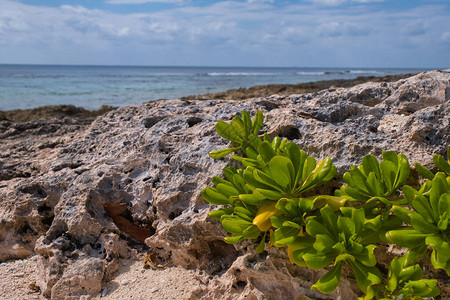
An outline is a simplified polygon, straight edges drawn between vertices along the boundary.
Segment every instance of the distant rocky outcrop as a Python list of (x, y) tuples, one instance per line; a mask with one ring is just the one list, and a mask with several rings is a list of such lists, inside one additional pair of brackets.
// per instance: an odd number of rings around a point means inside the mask
[[(352, 165), (358, 164), (364, 155), (373, 154), (379, 157), (382, 151), (391, 150), (404, 153), (410, 161), (432, 167), (433, 153), (444, 154), (450, 143), (450, 70), (426, 72), (394, 82), (366, 83), (350, 88), (335, 88), (307, 94), (263, 97), (240, 101), (212, 100), (164, 100), (116, 109), (96, 118), (92, 123), (70, 118), (15, 123), (0, 121), (0, 261), (26, 256), (36, 252), (39, 256), (38, 285), (45, 296), (54, 299), (78, 299), (81, 295), (95, 295), (118, 269), (118, 260), (150, 247), (161, 262), (201, 270), (207, 288), (196, 290), (191, 299), (293, 299), (300, 294), (315, 299), (355, 299), (354, 279), (346, 275), (337, 291), (327, 296), (311, 290), (310, 286), (324, 273), (289, 264), (284, 249), (271, 249), (258, 255), (249, 244), (230, 245), (223, 242), (224, 231), (218, 222), (207, 217), (212, 208), (200, 196), (201, 189), (209, 185), (212, 176), (221, 175), (223, 168), (233, 162), (229, 159), (212, 160), (207, 153), (224, 147), (225, 141), (215, 133), (214, 124), (219, 120), (229, 120), (243, 109), (253, 113), (259, 108), (266, 117), (264, 129), (271, 135), (278, 135), (294, 140), (309, 154), (317, 158), (331, 157), (338, 168), (339, 176)], [(139, 243), (145, 231), (150, 236), (145, 240), (146, 246)]]
[(31, 109), (0, 111), (0, 121), (21, 122), (26, 122), (38, 119), (62, 119), (66, 117), (77, 119), (83, 119), (92, 120), (96, 117), (114, 109), (117, 107), (107, 106), (102, 106), (97, 110), (92, 111), (79, 107), (72, 105), (56, 105), (54, 106), (44, 106), (36, 108)]
[(243, 88), (231, 89), (224, 92), (211, 93), (182, 97), (181, 100), (209, 100), (216, 99), (237, 100), (241, 100), (258, 97), (264, 97), (270, 95), (276, 94), (281, 96), (285, 96), (293, 94), (311, 93), (330, 88), (350, 87), (367, 82), (391, 82), (410, 77), (415, 74), (396, 74), (398, 75), (374, 76), (362, 76), (352, 79), (340, 79), (308, 82), (293, 84), (278, 84), (258, 85), (247, 88)]

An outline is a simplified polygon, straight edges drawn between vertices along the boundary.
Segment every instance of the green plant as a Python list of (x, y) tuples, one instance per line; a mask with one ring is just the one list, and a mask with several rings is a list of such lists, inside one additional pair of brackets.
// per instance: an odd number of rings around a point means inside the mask
[[(441, 171), (435, 174), (419, 164), (415, 165), (418, 172), (428, 179), (418, 191), (404, 184), (410, 173), (410, 166), (406, 155), (383, 151), (381, 163), (372, 155), (365, 156), (360, 166), (354, 166), (342, 176), (346, 184), (337, 189), (334, 195), (312, 195), (306, 196), (306, 192), (327, 182), (336, 176), (336, 168), (329, 157), (317, 162), (294, 143), (278, 137), (270, 138), (267, 134), (257, 136), (263, 123), (263, 115), (259, 110), (252, 121), (248, 112), (243, 112), (229, 123), (219, 121), (216, 126), (217, 133), (231, 142), (231, 147), (211, 152), (211, 157), (220, 158), (233, 153), (232, 158), (243, 166), (238, 169), (230, 167), (224, 169), (225, 178), (215, 177), (211, 180), (215, 187), (207, 187), (202, 192), (203, 198), (209, 203), (222, 206), (210, 213), (211, 217), (220, 221), (223, 228), (232, 235), (224, 238), (227, 243), (236, 243), (248, 238), (256, 241), (256, 251), (261, 252), (269, 246), (286, 247), (290, 261), (298, 265), (316, 269), (329, 268), (328, 272), (311, 287), (325, 293), (332, 292), (339, 284), (343, 266), (347, 265), (353, 272), (364, 299), (411, 299), (436, 296), (440, 293), (435, 279), (420, 279), (422, 272), (416, 261), (431, 249), (431, 262), (435, 268), (450, 270), (450, 238), (448, 222), (450, 211), (450, 162), (436, 154), (433, 161)], [(383, 274), (378, 268), (374, 251), (378, 244), (394, 243), (408, 248), (406, 256), (392, 260), (388, 274)]]
[(423, 273), (423, 272), (419, 265), (417, 264), (409, 266), (405, 266), (406, 256), (394, 258), (392, 261), (389, 268), (387, 279), (381, 284), (374, 285), (369, 288), (367, 294), (360, 299), (364, 300), (373, 299), (382, 299), (386, 300), (391, 299), (421, 299), (425, 297), (434, 297), (440, 295), (440, 290), (435, 280), (431, 279), (419, 279)]
[(386, 235), (388, 240), (401, 246), (409, 248), (407, 258), (413, 257), (412, 261), (424, 255), (429, 245), (432, 249), (431, 261), (434, 267), (444, 269), (450, 276), (450, 228), (449, 224), (450, 208), (450, 176), (446, 177), (444, 173), (438, 172), (431, 181), (427, 180), (419, 191), (405, 185), (403, 189), (405, 196), (413, 210), (398, 206), (393, 206), (393, 213), (401, 218), (408, 225), (396, 230), (389, 231)]

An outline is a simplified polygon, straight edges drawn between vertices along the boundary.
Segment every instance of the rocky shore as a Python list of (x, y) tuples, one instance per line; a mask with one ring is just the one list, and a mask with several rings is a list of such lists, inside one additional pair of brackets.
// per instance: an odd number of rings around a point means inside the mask
[[(308, 93), (316, 92), (324, 89), (340, 87), (350, 87), (367, 82), (390, 82), (395, 81), (412, 76), (414, 74), (402, 74), (398, 75), (394, 75), (378, 77), (374, 76), (363, 76), (348, 80), (335, 80), (301, 83), (293, 85), (285, 84), (278, 84), (255, 86), (248, 88), (233, 89), (224, 92), (187, 96), (180, 99), (184, 100), (206, 100), (211, 99), (240, 100), (258, 97), (264, 97), (276, 94), (281, 95)], [(37, 119), (61, 119), (67, 117), (75, 119), (84, 119), (91, 121), (96, 117), (117, 108), (110, 106), (101, 106), (98, 110), (92, 111), (72, 105), (57, 105), (55, 106), (44, 106), (32, 109), (0, 111), (0, 121), (21, 122), (31, 121)]]
[[(230, 159), (213, 160), (206, 153), (223, 147), (225, 141), (215, 133), (214, 124), (219, 120), (229, 120), (243, 109), (253, 113), (258, 109), (266, 115), (265, 128), (270, 136), (278, 135), (296, 141), (307, 153), (319, 159), (329, 156), (338, 168), (338, 179), (351, 165), (358, 164), (364, 155), (373, 154), (379, 157), (382, 151), (391, 150), (404, 153), (410, 161), (432, 167), (432, 156), (436, 153), (444, 155), (450, 143), (450, 70), (426, 72), (391, 82), (368, 82), (347, 88), (334, 87), (310, 93), (265, 96), (239, 101), (218, 99), (198, 100), (164, 100), (112, 110), (92, 121), (68, 117), (36, 120), (22, 122), (0, 121), (0, 262), (26, 258), (33, 255), (36, 295), (53, 299), (121, 298), (113, 293), (123, 287), (137, 285), (133, 299), (159, 299), (175, 297), (179, 299), (357, 299), (354, 277), (345, 274), (339, 289), (326, 295), (309, 289), (322, 273), (290, 264), (284, 249), (271, 248), (259, 255), (247, 244), (230, 245), (223, 242), (224, 232), (219, 223), (207, 217), (212, 208), (200, 196), (201, 189), (209, 185), (212, 176), (220, 176), (223, 168), (231, 163)], [(151, 260), (152, 272), (139, 270), (131, 262), (137, 258)], [(175, 290), (182, 289), (166, 280), (183, 277), (183, 292), (170, 294), (165, 288)], [(438, 273), (444, 299), (448, 296), (448, 277)], [(380, 245), (377, 251), (391, 258), (398, 249), (387, 249)], [(146, 287), (144, 277), (157, 278), (160, 273), (162, 280)], [(3, 285), (2, 289), (14, 293), (14, 288)], [(418, 181), (414, 171), (410, 182)]]
[(111, 110), (116, 109), (116, 107), (108, 106), (101, 106), (98, 110), (92, 111), (87, 110), (83, 108), (72, 105), (59, 105), (55, 106), (45, 106), (32, 109), (3, 111), (0, 111), (0, 121), (21, 122), (25, 122), (37, 119), (61, 119), (67, 117), (77, 119), (86, 119), (92, 121), (96, 117), (102, 115)]

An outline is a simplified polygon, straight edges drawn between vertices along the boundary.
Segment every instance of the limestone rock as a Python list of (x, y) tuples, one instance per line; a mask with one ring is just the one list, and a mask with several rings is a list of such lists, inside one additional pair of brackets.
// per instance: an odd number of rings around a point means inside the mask
[(243, 109), (253, 113), (261, 109), (266, 117), (264, 128), (272, 135), (279, 135), (293, 140), (317, 160), (329, 156), (337, 166), (340, 177), (351, 165), (359, 164), (363, 155), (372, 154), (380, 157), (382, 151), (391, 150), (404, 153), (411, 161), (431, 166), (433, 153), (443, 154), (450, 145), (450, 71), (430, 71), (392, 83), (366, 83), (350, 88), (329, 89), (309, 94), (257, 98), (243, 101), (207, 100), (167, 100), (120, 108), (99, 117), (91, 124), (66, 118), (62, 120), (42, 120), (23, 123), (0, 122), (0, 261), (28, 255), (34, 251), (39, 255), (38, 284), (45, 296), (55, 299), (68, 299), (100, 293), (103, 285), (118, 268), (117, 259), (132, 257), (134, 251), (145, 247), (118, 227), (104, 209), (104, 203), (125, 203), (126, 209), (122, 216), (137, 226), (145, 228), (154, 233), (145, 242), (156, 251), (159, 259), (172, 264), (202, 270), (208, 282), (207, 289), (197, 289), (197, 298), (212, 299), (242, 299), (246, 295), (249, 299), (294, 298), (300, 294), (311, 299), (354, 299), (356, 295), (350, 278), (344, 279), (339, 289), (327, 296), (309, 290), (320, 273), (287, 264), (286, 254), (280, 249), (271, 249), (265, 257), (255, 254), (250, 244), (228, 245), (221, 240), (225, 233), (220, 224), (206, 216), (213, 209), (200, 196), (201, 189), (209, 185), (212, 176), (220, 176), (223, 168), (233, 162), (229, 159), (213, 160), (206, 153), (225, 147), (225, 141), (215, 133), (214, 124), (219, 120), (228, 121)]

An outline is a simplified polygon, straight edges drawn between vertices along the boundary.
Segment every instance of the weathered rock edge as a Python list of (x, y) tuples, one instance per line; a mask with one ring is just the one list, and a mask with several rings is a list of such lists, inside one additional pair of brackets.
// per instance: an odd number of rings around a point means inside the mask
[(200, 196), (201, 189), (210, 184), (210, 177), (221, 174), (223, 168), (233, 162), (228, 159), (214, 161), (206, 153), (224, 147), (225, 141), (215, 133), (214, 125), (219, 119), (229, 120), (243, 109), (253, 113), (258, 109), (266, 115), (265, 127), (270, 135), (278, 135), (295, 141), (309, 154), (319, 159), (328, 156), (335, 162), (340, 175), (353, 164), (359, 164), (362, 157), (368, 154), (380, 156), (382, 151), (391, 150), (404, 153), (410, 161), (432, 166), (432, 154), (443, 154), (450, 145), (450, 70), (426, 72), (392, 83), (366, 83), (350, 88), (329, 89), (310, 94), (264, 97), (236, 102), (220, 100), (194, 101), (170, 100), (120, 108), (99, 117), (92, 123), (67, 118), (60, 120), (37, 120), (25, 123), (0, 122), (0, 261), (27, 256), (34, 252), (39, 255), (38, 284), (45, 296), (54, 299), (73, 299), (98, 293), (118, 268), (118, 259), (131, 257), (136, 246), (133, 240), (120, 231), (104, 211), (103, 203), (127, 203), (127, 217), (137, 225), (156, 230), (145, 242), (157, 252), (161, 260), (167, 259), (171, 264), (201, 270), (207, 288), (198, 288), (191, 298), (216, 299), (243, 299), (247, 296), (256, 299), (293, 299), (299, 294), (318, 299), (356, 298), (352, 276), (345, 276), (340, 287), (332, 294), (324, 295), (309, 289), (322, 273), (289, 264), (283, 249), (273, 249), (260, 255), (254, 253), (253, 246), (244, 243), (235, 246), (226, 244), (221, 240), (225, 233), (219, 223), (206, 217), (211, 208)]

